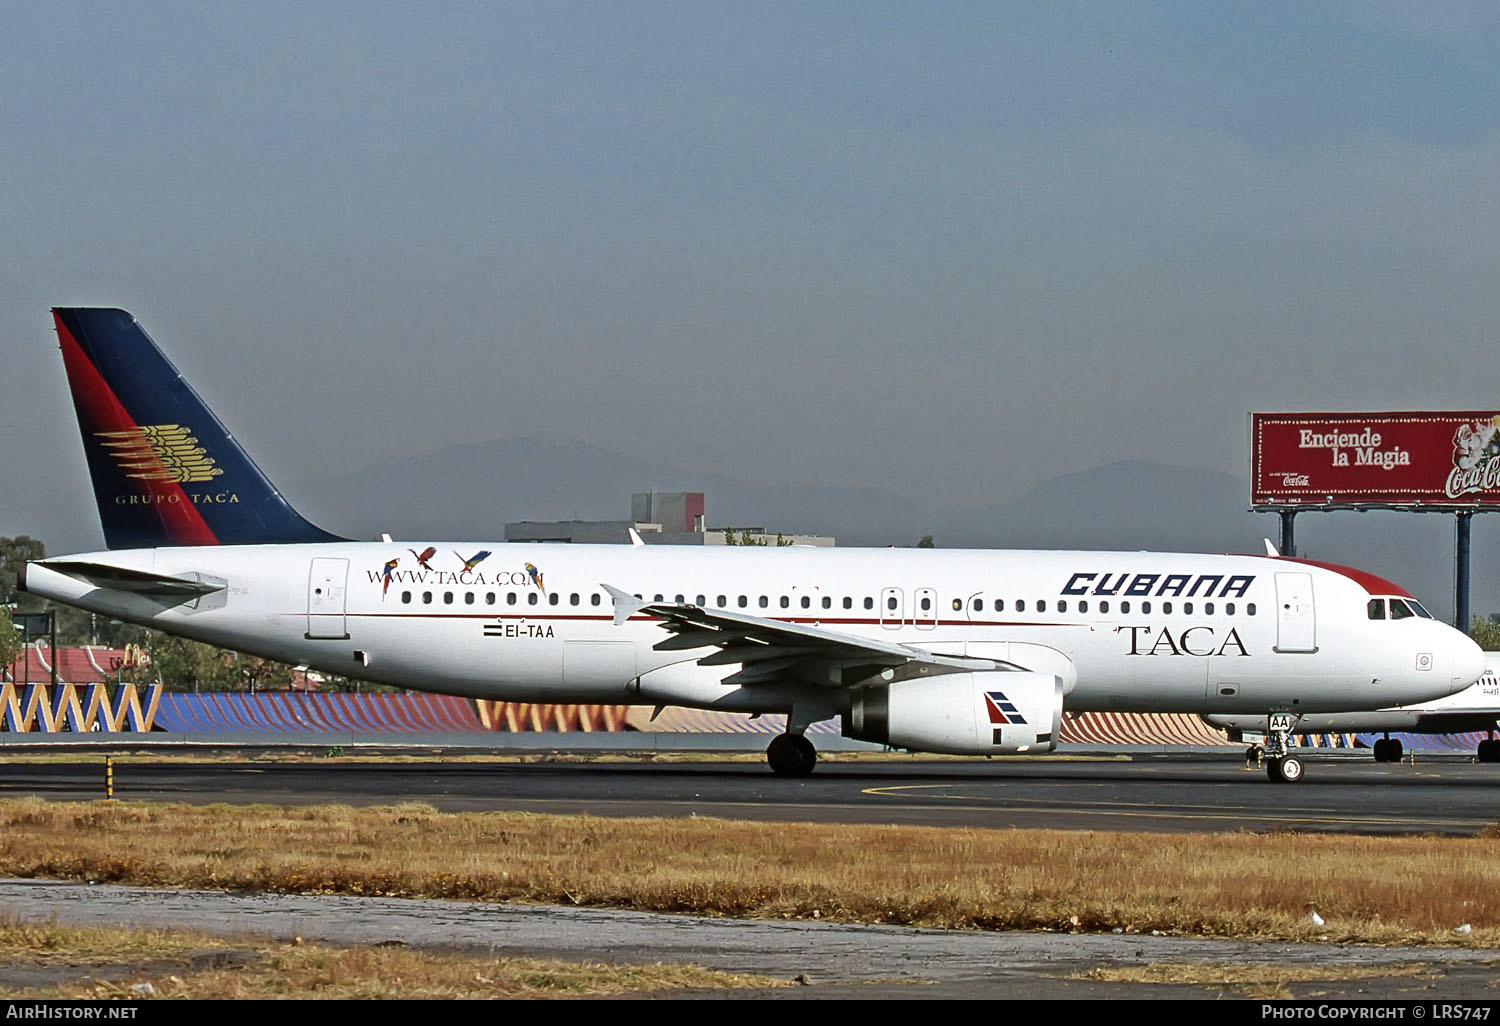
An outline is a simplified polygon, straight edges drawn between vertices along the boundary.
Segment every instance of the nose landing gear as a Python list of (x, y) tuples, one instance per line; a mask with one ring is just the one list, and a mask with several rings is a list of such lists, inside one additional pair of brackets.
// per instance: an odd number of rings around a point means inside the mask
[(1274, 783), (1295, 783), (1300, 781), (1304, 774), (1304, 767), (1301, 759), (1289, 753), (1289, 740), (1291, 725), (1291, 716), (1286, 713), (1271, 713), (1267, 719), (1266, 741), (1263, 749), (1264, 763), (1268, 779)]

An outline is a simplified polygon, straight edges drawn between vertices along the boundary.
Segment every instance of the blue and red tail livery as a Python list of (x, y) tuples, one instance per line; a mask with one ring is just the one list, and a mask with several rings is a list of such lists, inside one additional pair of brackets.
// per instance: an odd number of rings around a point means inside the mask
[(53, 313), (107, 544), (111, 549), (196, 545), (314, 542), (341, 540), (313, 526), (291, 508), (130, 314), (119, 309), (55, 308)]

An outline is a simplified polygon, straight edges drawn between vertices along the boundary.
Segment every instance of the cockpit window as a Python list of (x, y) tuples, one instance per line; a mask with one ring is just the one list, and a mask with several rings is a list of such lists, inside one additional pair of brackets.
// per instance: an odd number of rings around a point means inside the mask
[(1435, 619), (1421, 604), (1414, 599), (1409, 599), (1405, 601), (1419, 617), (1430, 619)]
[(1370, 600), (1367, 607), (1368, 613), (1368, 618), (1372, 620), (1382, 620), (1386, 618), (1386, 608), (1384, 599), (1375, 598)]
[(1391, 619), (1395, 620), (1413, 617), (1415, 614), (1404, 600), (1394, 598), (1389, 600), (1391, 612)]

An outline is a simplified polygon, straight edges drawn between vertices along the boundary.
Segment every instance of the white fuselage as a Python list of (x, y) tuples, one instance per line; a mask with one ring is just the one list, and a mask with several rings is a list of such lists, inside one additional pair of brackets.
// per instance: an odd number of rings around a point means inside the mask
[[(1306, 734), (1387, 733), (1453, 734), (1500, 730), (1500, 661), (1500, 652), (1485, 652), (1488, 667), (1476, 683), (1461, 691), (1438, 699), (1367, 711), (1316, 713), (1296, 718), (1292, 726), (1293, 732)], [(1264, 729), (1264, 719), (1246, 715), (1217, 714), (1204, 717), (1211, 725), (1231, 731), (1232, 735), (1255, 734)]]
[(1430, 618), (1367, 620), (1368, 582), (1325, 567), (1272, 557), (1149, 553), (899, 549), (859, 549), (377, 542), (165, 548), (87, 553), (66, 560), (221, 583), (223, 589), (188, 603), (99, 586), (36, 562), (29, 566), (25, 588), (33, 593), (175, 634), (325, 671), (408, 688), (491, 699), (555, 702), (675, 704), (740, 711), (786, 711), (814, 686), (803, 683), (723, 684), (734, 666), (697, 664), (706, 650), (659, 650), (668, 635), (658, 618), (639, 613), (618, 624), (607, 584), (655, 602), (693, 604), (907, 645), (927, 653), (995, 659), (1061, 678), (1067, 710), (1167, 711), (1208, 713), (1333, 712), (1431, 701), (1470, 686), (1484, 669), (1478, 648), (1461, 633)]

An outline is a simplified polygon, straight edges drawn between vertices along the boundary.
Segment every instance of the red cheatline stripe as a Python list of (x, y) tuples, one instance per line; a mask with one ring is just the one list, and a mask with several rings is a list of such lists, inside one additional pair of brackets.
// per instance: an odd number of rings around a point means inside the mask
[[(134, 430), (139, 427), (59, 317), (53, 313), (66, 369), (76, 406), (91, 420), (95, 430), (110, 431)], [(186, 545), (217, 545), (218, 540), (178, 483), (169, 481), (139, 481), (138, 486), (153, 498), (151, 507), (171, 542)]]

